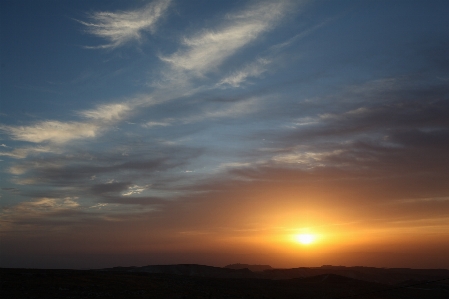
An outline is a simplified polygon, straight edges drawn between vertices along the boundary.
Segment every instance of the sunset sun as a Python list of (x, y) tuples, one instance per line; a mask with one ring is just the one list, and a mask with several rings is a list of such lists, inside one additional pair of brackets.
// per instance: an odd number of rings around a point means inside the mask
[(308, 245), (314, 242), (315, 240), (315, 236), (312, 234), (297, 234), (299, 235), (295, 235), (295, 240), (299, 243), (303, 244), (304, 245)]

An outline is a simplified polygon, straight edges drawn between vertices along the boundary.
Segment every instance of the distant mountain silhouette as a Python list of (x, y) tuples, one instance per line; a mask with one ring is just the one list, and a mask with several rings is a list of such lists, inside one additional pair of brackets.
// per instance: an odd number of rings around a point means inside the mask
[(235, 269), (235, 270), (242, 269), (248, 269), (253, 272), (260, 272), (273, 269), (271, 266), (267, 265), (256, 265), (242, 264), (238, 263), (236, 264), (231, 264), (224, 267), (224, 268)]
[[(384, 284), (395, 285), (405, 281), (431, 281), (449, 277), (449, 270), (445, 269), (420, 269), (398, 268), (385, 268), (365, 267), (359, 266), (355, 267), (335, 266), (327, 265), (320, 267), (304, 267), (285, 269), (275, 269), (268, 265), (231, 264), (223, 268), (194, 264), (180, 264), (176, 265), (152, 265), (140, 267), (117, 267), (106, 269), (100, 271), (111, 271), (172, 274), (192, 276), (223, 278), (247, 278), (277, 280), (301, 278), (323, 275), (333, 274), (348, 278)], [(268, 268), (261, 271), (264, 267)]]

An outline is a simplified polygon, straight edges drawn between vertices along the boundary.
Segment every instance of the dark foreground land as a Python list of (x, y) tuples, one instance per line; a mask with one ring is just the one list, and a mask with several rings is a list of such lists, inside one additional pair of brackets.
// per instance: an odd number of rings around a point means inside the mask
[[(343, 267), (280, 269), (266, 270), (262, 272), (252, 272), (247, 269), (233, 269), (194, 265), (174, 265), (170, 266), (157, 266), (117, 268), (98, 270), (51, 270), (29, 269), (0, 269), (0, 298), (7, 298), (203, 298), (366, 298), (449, 298), (449, 270), (423, 270), (401, 269), (394, 271), (387, 269), (357, 267), (349, 268)], [(355, 279), (346, 276), (360, 273), (366, 278), (371, 270), (371, 279), (383, 278), (395, 282), (389, 283)], [(291, 276), (295, 274), (302, 277), (281, 279), (274, 276)], [(321, 274), (311, 276), (303, 273), (314, 274), (315, 271)], [(397, 279), (406, 279), (398, 283)], [(341, 274), (332, 274), (337, 271)]]

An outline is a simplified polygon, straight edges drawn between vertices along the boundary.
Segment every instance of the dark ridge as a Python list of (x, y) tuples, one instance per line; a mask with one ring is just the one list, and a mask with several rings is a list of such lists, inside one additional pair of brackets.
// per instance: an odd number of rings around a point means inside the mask
[(270, 266), (268, 265), (257, 265), (243, 264), (237, 263), (235, 264), (231, 264), (224, 267), (225, 268), (234, 269), (238, 270), (239, 269), (248, 269), (253, 272), (262, 272), (266, 270), (270, 270), (274, 269)]
[(279, 280), (303, 278), (322, 275), (333, 274), (353, 279), (392, 285), (396, 285), (402, 282), (411, 281), (433, 281), (449, 277), (449, 270), (445, 269), (428, 269), (386, 268), (364, 267), (359, 266), (355, 267), (335, 266), (328, 265), (320, 267), (303, 267), (287, 269), (267, 269), (263, 271), (253, 271), (247, 267), (253, 265), (239, 264), (229, 265), (223, 268), (196, 264), (180, 264), (176, 265), (151, 265), (140, 267), (117, 267), (98, 270), (102, 271), (129, 272), (172, 274), (192, 276), (223, 278), (249, 278), (275, 280)]
[[(327, 274), (291, 279), (277, 280), (250, 278), (230, 278), (203, 276), (197, 276), (196, 273), (216, 273), (216, 268), (233, 273), (239, 273), (238, 270), (196, 265), (170, 265), (168, 266), (122, 267), (99, 270), (53, 270), (31, 269), (10, 269), (0, 268), (0, 292), (3, 298), (60, 298), (64, 299), (93, 298), (125, 298), (129, 299), (152, 298), (180, 298), (216, 299), (223, 298), (271, 298), (282, 299), (305, 298), (339, 298), (394, 299), (398, 298), (417, 299), (448, 299), (447, 281), (415, 283), (411, 285), (397, 286), (359, 280), (335, 274)], [(141, 271), (128, 271), (144, 268), (156, 271), (177, 272), (177, 274), (165, 273), (153, 273)], [(253, 273), (247, 269), (241, 273)]]

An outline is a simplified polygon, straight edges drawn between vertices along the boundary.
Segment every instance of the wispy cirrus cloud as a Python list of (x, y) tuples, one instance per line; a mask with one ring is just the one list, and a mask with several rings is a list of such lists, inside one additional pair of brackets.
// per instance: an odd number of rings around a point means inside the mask
[[(79, 121), (65, 122), (54, 120), (48, 120), (42, 121), (26, 126), (12, 126), (0, 125), (0, 130), (10, 135), (12, 139), (17, 140), (35, 143), (41, 143), (48, 142), (56, 144), (63, 144), (73, 140), (92, 138), (97, 137), (101, 130), (107, 130), (111, 124), (124, 119), (134, 108), (131, 104), (125, 103), (116, 103), (99, 105), (94, 109), (79, 111), (76, 114), (88, 119), (88, 121)], [(49, 148), (37, 147), (39, 148), (25, 148), (19, 149), (9, 152), (1, 152), (0, 155), (9, 156), (16, 158), (25, 158), (29, 153), (44, 152), (50, 152)]]
[[(162, 60), (170, 63), (174, 68), (202, 72), (219, 65), (226, 58), (243, 46), (254, 40), (262, 33), (272, 28), (277, 20), (284, 14), (291, 1), (281, 1), (276, 3), (262, 2), (251, 6), (242, 12), (227, 15), (225, 23), (221, 28), (215, 31), (203, 31), (192, 38), (185, 38), (183, 43), (188, 49), (179, 51), (169, 57), (163, 57)], [(45, 142), (60, 143), (65, 143), (73, 140), (97, 137), (100, 132), (108, 129), (111, 123), (120, 121), (127, 117), (138, 107), (147, 106), (151, 100), (138, 97), (128, 102), (115, 103), (99, 105), (93, 109), (75, 112), (80, 116), (89, 120), (82, 122), (64, 122), (49, 120), (26, 126), (15, 127), (9, 126), (0, 127), (0, 129), (11, 135), (13, 139), (37, 143)], [(143, 31), (147, 30), (152, 31), (157, 21), (164, 13), (170, 4), (171, 0), (159, 0), (146, 5), (143, 9), (121, 12), (98, 12), (91, 15), (92, 23), (80, 22), (88, 27), (88, 32), (109, 40), (111, 42), (99, 48), (114, 48), (122, 45), (132, 40), (140, 40)], [(221, 85), (238, 86), (249, 77), (258, 77), (265, 71), (264, 67), (269, 61), (264, 59), (260, 59), (244, 69), (222, 80)], [(230, 116), (241, 113), (236, 113), (228, 111), (205, 112), (203, 118)], [(148, 127), (169, 125), (167, 123), (149, 122), (144, 126)], [(183, 89), (177, 93), (173, 97), (185, 94), (187, 90)], [(244, 108), (248, 105), (238, 104)]]
[(171, 0), (157, 0), (148, 4), (142, 8), (130, 11), (116, 12), (96, 12), (90, 16), (91, 22), (79, 21), (79, 22), (87, 27), (87, 32), (94, 35), (101, 37), (109, 41), (109, 43), (94, 47), (87, 47), (90, 48), (116, 48), (125, 44), (131, 41), (140, 41), (142, 38), (142, 32), (147, 31), (154, 32), (155, 30), (157, 21), (163, 16), (170, 4)]
[(225, 59), (233, 54), (239, 49), (256, 39), (259, 35), (271, 29), (275, 23), (285, 12), (290, 3), (287, 1), (274, 1), (276, 2), (265, 1), (249, 7), (248, 9), (242, 12), (228, 15), (226, 23), (216, 30), (205, 30), (195, 36), (188, 38), (184, 38), (183, 43), (187, 48), (177, 52), (170, 56), (161, 57), (162, 60), (170, 64), (173, 68), (178, 69), (196, 72), (202, 74), (221, 64)]

